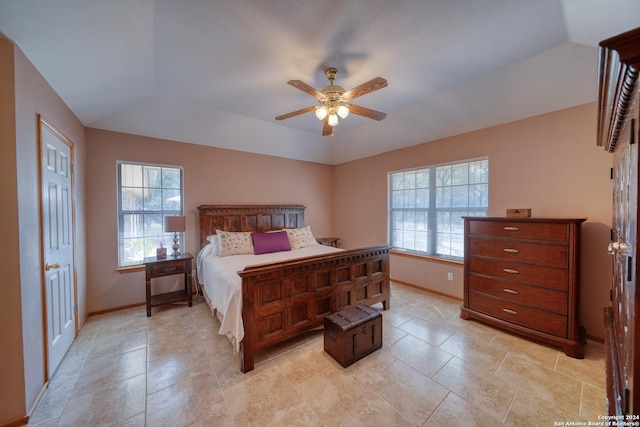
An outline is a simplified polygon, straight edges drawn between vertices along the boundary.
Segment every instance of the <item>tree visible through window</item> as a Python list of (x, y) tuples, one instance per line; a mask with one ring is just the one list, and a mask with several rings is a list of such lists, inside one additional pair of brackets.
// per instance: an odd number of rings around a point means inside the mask
[(461, 259), (464, 255), (464, 227), (463, 216), (486, 216), (488, 211), (488, 157), (467, 161), (445, 164), (389, 173), (389, 220), (390, 240), (393, 247), (417, 253), (455, 259)]
[[(181, 167), (117, 162), (118, 219), (118, 266), (127, 266), (141, 264), (145, 257), (154, 256), (161, 243), (165, 246), (170, 246), (173, 238), (173, 233), (165, 233), (163, 229), (164, 217), (170, 215), (183, 215), (183, 171)], [(182, 233), (179, 233), (182, 241)]]

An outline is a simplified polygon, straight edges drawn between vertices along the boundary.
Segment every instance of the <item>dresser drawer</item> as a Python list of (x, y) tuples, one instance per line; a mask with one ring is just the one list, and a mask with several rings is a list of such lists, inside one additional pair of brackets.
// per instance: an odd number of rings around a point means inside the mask
[(474, 256), (470, 256), (468, 260), (470, 274), (478, 274), (495, 277), (507, 280), (549, 288), (566, 291), (568, 287), (568, 270), (560, 268), (547, 267), (531, 264), (525, 264), (500, 260), (481, 258)]
[(543, 265), (568, 268), (568, 247), (564, 245), (547, 245), (532, 243), (525, 243), (518, 241), (494, 239), (475, 238), (469, 238), (469, 254), (497, 258), (514, 261), (532, 263)]
[(469, 235), (479, 235), (516, 238), (521, 239), (560, 240), (567, 241), (569, 233), (567, 224), (563, 223), (528, 222), (506, 221), (491, 221), (469, 220)]
[(501, 299), (487, 296), (473, 292), (469, 292), (469, 305), (471, 309), (517, 324), (554, 335), (564, 337), (567, 333), (567, 316), (554, 313), (518, 304)]
[(548, 289), (484, 277), (471, 274), (469, 277), (468, 290), (474, 292), (481, 293), (500, 298), (513, 302), (563, 314), (567, 314), (567, 292)]

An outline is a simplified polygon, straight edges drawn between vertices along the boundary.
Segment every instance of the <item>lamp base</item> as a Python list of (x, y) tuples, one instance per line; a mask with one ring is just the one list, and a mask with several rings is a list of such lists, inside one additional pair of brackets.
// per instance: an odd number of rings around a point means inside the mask
[(172, 256), (174, 257), (178, 257), (180, 254), (179, 250), (179, 246), (178, 241), (179, 243), (178, 232), (174, 233), (174, 237), (173, 241), (174, 243), (172, 247), (173, 251)]

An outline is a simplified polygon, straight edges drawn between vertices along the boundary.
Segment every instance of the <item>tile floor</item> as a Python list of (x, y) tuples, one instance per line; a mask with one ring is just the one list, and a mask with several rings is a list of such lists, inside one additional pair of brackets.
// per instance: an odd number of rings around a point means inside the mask
[(200, 296), (191, 309), (179, 304), (155, 308), (149, 319), (143, 306), (89, 318), (52, 379), (28, 426), (301, 426), (553, 426), (560, 422), (595, 421), (606, 412), (603, 344), (588, 341), (585, 360), (570, 359), (556, 349), (519, 338), (473, 321), (465, 321), (458, 318), (460, 302), (394, 283), (390, 310), (383, 312), (383, 348), (344, 370), (324, 351), (322, 331), (315, 331), (259, 354), (255, 371), (242, 375), (228, 339), (216, 333), (219, 325)]

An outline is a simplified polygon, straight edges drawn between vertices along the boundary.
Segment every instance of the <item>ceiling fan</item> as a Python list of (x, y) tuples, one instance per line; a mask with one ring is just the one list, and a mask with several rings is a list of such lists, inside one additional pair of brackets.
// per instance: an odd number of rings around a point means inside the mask
[(319, 90), (299, 80), (290, 80), (287, 83), (294, 87), (307, 93), (316, 98), (320, 104), (319, 106), (312, 106), (285, 114), (276, 117), (276, 120), (282, 120), (309, 112), (314, 111), (317, 118), (324, 121), (322, 136), (334, 135), (334, 130), (339, 121), (339, 117), (343, 119), (347, 117), (350, 112), (358, 115), (380, 121), (386, 117), (386, 113), (381, 112), (349, 103), (349, 101), (387, 86), (388, 84), (387, 80), (381, 77), (377, 77), (346, 92), (341, 86), (334, 85), (334, 81), (339, 72), (336, 68), (329, 68), (325, 70), (325, 75), (331, 83)]

